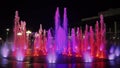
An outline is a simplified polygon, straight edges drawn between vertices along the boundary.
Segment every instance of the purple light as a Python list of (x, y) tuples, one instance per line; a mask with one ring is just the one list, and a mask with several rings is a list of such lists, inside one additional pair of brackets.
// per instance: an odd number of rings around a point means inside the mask
[(103, 46), (104, 46), (102, 42), (100, 49), (101, 52), (103, 50)]
[(7, 56), (8, 58), (9, 50), (7, 45), (3, 45), (1, 51), (2, 56), (6, 58)]
[(92, 58), (88, 52), (84, 53), (84, 62), (92, 62)]
[(18, 50), (17, 52), (16, 59), (19, 61), (23, 61), (24, 57), (23, 53), (21, 52), (23, 51)]
[(114, 60), (115, 59), (115, 55), (114, 54), (110, 54), (108, 57), (109, 60)]
[(51, 32), (49, 28), (48, 33), (48, 40), (47, 44), (48, 48), (48, 54), (47, 58), (49, 63), (55, 63), (56, 61), (56, 57), (54, 45), (52, 42), (53, 41), (52, 38)]
[(14, 50), (15, 52), (15, 45), (13, 45), (11, 47), (13, 52)]
[(115, 48), (113, 47), (115, 46), (111, 46), (110, 51), (110, 53), (113, 53)]
[(56, 55), (54, 54), (49, 54), (48, 57), (48, 62), (51, 63), (56, 63)]
[(87, 49), (90, 50), (91, 48), (89, 45)]
[(117, 58), (120, 54), (120, 52), (119, 47), (116, 47), (115, 52), (115, 56), (117, 56)]

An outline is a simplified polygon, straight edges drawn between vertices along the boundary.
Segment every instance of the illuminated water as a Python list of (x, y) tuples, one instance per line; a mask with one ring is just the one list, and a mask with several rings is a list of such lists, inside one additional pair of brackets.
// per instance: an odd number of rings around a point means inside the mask
[[(100, 21), (96, 21), (95, 28), (92, 28), (95, 26), (88, 26), (86, 23), (85, 28), (85, 30), (81, 30), (83, 29), (79, 27), (69, 29), (72, 31), (68, 32), (68, 22), (69, 22), (67, 18), (67, 8), (64, 8), (64, 12), (63, 17), (60, 16), (59, 11), (59, 7), (57, 7), (55, 14), (54, 21), (55, 19), (55, 26), (54, 30), (51, 29), (47, 30), (43, 29), (41, 24), (40, 23), (40, 28), (37, 33), (36, 31), (34, 34), (32, 34), (34, 38), (33, 43), (32, 45), (29, 38), (32, 35), (26, 34), (26, 22), (24, 21), (20, 21), (20, 18), (18, 14), (18, 11), (15, 12), (14, 27), (14, 38), (11, 51), (9, 50), (8, 45), (3, 45), (1, 49), (1, 53), (2, 57), (11, 58), (13, 58), (18, 61), (25, 61), (23, 60), (29, 61), (33, 61), (34, 59), (38, 59), (38, 61), (42, 60), (40, 58), (44, 57), (45, 64), (46, 63), (57, 63), (62, 62), (62, 63), (67, 62), (68, 64), (70, 60), (71, 63), (84, 62), (91, 62), (91, 63), (98, 60), (98, 61), (115, 60), (115, 58), (118, 58), (120, 54), (120, 47), (115, 45), (112, 45), (108, 50), (106, 49), (107, 45), (106, 34), (106, 26), (104, 22), (104, 18), (102, 14), (100, 16)], [(27, 59), (28, 57), (33, 58), (31, 59)], [(59, 59), (64, 60), (63, 62), (59, 60)], [(61, 18), (63, 18), (63, 21), (61, 21)], [(53, 65), (54, 67), (54, 64)]]

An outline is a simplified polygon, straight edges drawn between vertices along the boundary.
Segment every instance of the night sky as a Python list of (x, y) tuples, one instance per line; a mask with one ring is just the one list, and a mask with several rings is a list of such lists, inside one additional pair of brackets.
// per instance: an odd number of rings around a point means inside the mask
[(39, 24), (43, 24), (43, 28), (47, 29), (51, 27), (54, 27), (54, 18), (56, 7), (60, 7), (60, 11), (61, 19), (62, 21), (63, 13), (63, 8), (66, 7), (67, 7), (69, 26), (70, 27), (77, 26), (74, 24), (79, 24), (78, 27), (81, 23), (82, 25), (81, 20), (83, 18), (94, 16), (97, 16), (99, 11), (105, 11), (111, 8), (117, 8), (119, 4), (116, 4), (115, 0), (87, 0), (89, 1), (85, 0), (42, 0), (44, 1), (40, 0), (37, 1), (33, 0), (22, 0), (24, 1), (20, 0), (21, 1), (17, 0), (16, 1), (8, 0), (10, 1), (4, 0), (0, 2), (0, 28), (1, 32), (5, 30), (7, 28), (13, 29), (11, 28), (13, 28), (14, 20), (14, 15), (16, 10), (20, 11), (19, 12), (19, 15), (21, 19), (22, 20), (26, 21), (27, 25), (27, 29), (29, 29), (33, 31), (38, 31), (39, 27)]

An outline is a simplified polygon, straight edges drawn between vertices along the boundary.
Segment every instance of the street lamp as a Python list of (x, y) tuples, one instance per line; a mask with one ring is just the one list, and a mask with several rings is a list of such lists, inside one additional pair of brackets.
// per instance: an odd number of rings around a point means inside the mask
[(7, 28), (6, 31), (9, 31), (11, 29)]
[(9, 28), (6, 29), (7, 33), (7, 37), (5, 38), (8, 38), (8, 34), (10, 30)]
[(29, 30), (26, 31), (27, 36), (29, 36), (29, 34), (33, 33)]

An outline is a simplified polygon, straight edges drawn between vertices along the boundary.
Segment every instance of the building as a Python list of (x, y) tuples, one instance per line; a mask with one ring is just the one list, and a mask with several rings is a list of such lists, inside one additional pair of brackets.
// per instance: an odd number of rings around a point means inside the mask
[(96, 23), (97, 20), (99, 20), (99, 15), (102, 14), (103, 14), (104, 18), (104, 21), (106, 25), (106, 30), (107, 36), (111, 37), (114, 38), (112, 37), (119, 39), (120, 35), (120, 26), (119, 28), (120, 24), (120, 8), (116, 8), (114, 9), (109, 9), (106, 11), (102, 11), (98, 13), (98, 16), (88, 17), (90, 18), (84, 18), (81, 20), (83, 24), (84, 23), (89, 25), (93, 25), (91, 24)]

